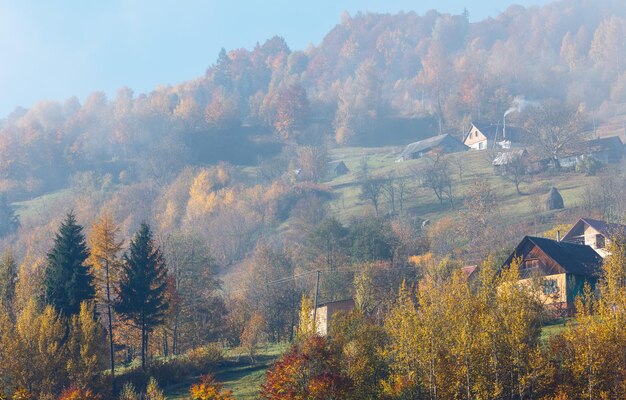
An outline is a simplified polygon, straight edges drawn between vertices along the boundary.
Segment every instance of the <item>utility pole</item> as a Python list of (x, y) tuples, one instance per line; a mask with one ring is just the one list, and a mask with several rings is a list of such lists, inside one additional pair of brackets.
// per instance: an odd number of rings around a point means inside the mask
[(316, 324), (316, 317), (318, 301), (319, 279), (320, 281), (320, 273), (319, 269), (316, 273), (315, 298), (314, 296), (313, 318), (313, 330), (315, 334), (317, 333)]

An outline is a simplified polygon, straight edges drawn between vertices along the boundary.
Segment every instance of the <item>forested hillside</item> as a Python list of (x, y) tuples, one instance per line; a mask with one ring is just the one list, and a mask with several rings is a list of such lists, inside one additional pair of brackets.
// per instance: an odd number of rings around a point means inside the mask
[[(111, 358), (122, 368), (122, 380), (146, 387), (138, 362), (163, 384), (175, 384), (215, 369), (223, 357), (213, 342), (241, 349), (252, 361), (261, 343), (294, 341), (300, 306), (313, 292), (316, 271), (323, 271), (319, 291), (320, 302), (354, 297), (368, 311), (366, 320), (345, 321), (361, 331), (350, 334), (379, 336), (390, 314), (380, 345), (404, 358), (403, 336), (400, 326), (429, 330), (427, 320), (402, 321), (402, 309), (412, 311), (407, 288), (427, 276), (428, 291), (415, 299), (427, 303), (448, 290), (468, 290), (459, 280), (447, 281), (457, 269), (470, 263), (497, 266), (525, 234), (552, 235), (583, 214), (623, 223), (626, 213), (626, 181), (623, 161), (608, 166), (590, 165), (568, 169), (554, 168), (513, 177), (493, 175), (493, 154), (470, 152), (395, 163), (403, 145), (445, 132), (461, 140), (472, 121), (502, 122), (529, 130), (546, 123), (568, 133), (553, 146), (555, 154), (570, 141), (626, 134), (626, 12), (621, 0), (563, 0), (541, 7), (511, 6), (495, 18), (470, 23), (468, 11), (453, 15), (436, 12), (345, 15), (320, 43), (305, 49), (291, 49), (281, 37), (270, 38), (250, 49), (223, 49), (202, 77), (142, 94), (122, 87), (112, 99), (97, 91), (85, 99), (45, 100), (28, 109), (19, 108), (0, 121), (0, 249), (6, 254), (0, 264), (0, 288), (3, 294), (0, 330), (15, 331), (0, 337), (0, 346), (22, 352), (23, 360), (59, 358), (59, 364), (40, 362), (34, 377), (27, 361), (0, 368), (0, 397), (24, 389), (36, 396), (56, 396), (72, 382), (88, 387), (110, 387), (110, 374), (93, 378)], [(511, 398), (524, 398), (536, 381), (550, 374), (527, 376), (541, 368), (518, 360), (539, 352), (539, 325), (544, 322), (533, 300), (513, 293), (487, 311), (482, 307), (499, 293), (484, 291), (470, 298), (483, 327), (493, 325), (515, 301), (524, 302), (533, 320), (524, 322), (532, 343), (515, 354), (499, 348), (494, 354), (516, 359), (515, 370), (494, 369), (511, 376), (505, 385), (482, 390), (511, 390)], [(386, 366), (388, 386), (376, 389), (400, 398), (403, 390), (437, 390), (426, 374), (405, 382), (403, 360)], [(495, 330), (491, 338), (480, 338), (476, 357), (489, 357), (488, 347), (501, 339), (523, 347), (529, 344), (507, 332)], [(136, 284), (155, 307), (150, 325), (133, 310)], [(544, 210), (543, 196), (556, 185), (565, 197), (565, 210)], [(62, 350), (56, 355), (28, 347), (37, 340)], [(330, 162), (345, 161), (349, 173), (336, 177)], [(63, 265), (89, 266), (78, 275), (67, 275)], [(99, 353), (88, 364), (73, 364), (85, 352)], [(90, 323), (89, 315), (97, 312), (106, 334)], [(151, 282), (132, 274), (136, 265), (146, 269)], [(80, 281), (85, 293), (60, 284)], [(422, 363), (432, 359), (428, 349), (419, 348)], [(304, 351), (327, 351), (312, 341)], [(559, 390), (573, 394), (579, 381)], [(23, 330), (31, 324), (40, 330), (29, 336)], [(484, 276), (491, 283), (513, 278)], [(542, 157), (554, 157), (546, 148), (537, 150)], [(81, 300), (98, 300), (94, 309)], [(446, 308), (449, 318), (463, 317)], [(543, 394), (558, 386), (545, 384)], [(449, 374), (447, 363), (437, 373)], [(515, 325), (514, 315), (503, 323)], [(489, 373), (476, 371), (481, 380)]]

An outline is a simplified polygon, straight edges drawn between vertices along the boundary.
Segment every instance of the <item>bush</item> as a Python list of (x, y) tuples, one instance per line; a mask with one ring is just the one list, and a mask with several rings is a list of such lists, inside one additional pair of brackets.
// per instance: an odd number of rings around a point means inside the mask
[(223, 353), (221, 348), (214, 344), (212, 345), (207, 345), (190, 350), (185, 357), (189, 366), (195, 374), (205, 374), (215, 367), (219, 363), (223, 360)]
[(119, 377), (120, 381), (129, 383), (138, 388), (145, 388), (148, 384), (149, 378), (153, 378), (162, 385), (166, 386), (193, 376), (205, 374), (212, 371), (223, 359), (223, 353), (219, 345), (211, 344), (194, 349), (183, 355), (177, 357), (157, 359), (151, 361), (147, 371), (142, 371), (140, 367), (132, 368)]

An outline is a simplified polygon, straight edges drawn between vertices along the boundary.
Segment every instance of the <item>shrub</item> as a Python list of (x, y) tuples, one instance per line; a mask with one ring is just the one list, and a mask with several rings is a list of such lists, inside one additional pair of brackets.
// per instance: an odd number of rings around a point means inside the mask
[(185, 357), (190, 368), (197, 374), (207, 373), (223, 360), (223, 353), (220, 347), (216, 345), (207, 345), (193, 349), (188, 352)]
[(88, 389), (82, 389), (74, 387), (69, 388), (64, 390), (61, 394), (59, 400), (99, 400), (102, 398)]
[(190, 391), (190, 396), (192, 400), (235, 400), (232, 396), (232, 391), (228, 390), (222, 390), (222, 385), (215, 380), (214, 376), (209, 374), (201, 376), (200, 382), (191, 386)]

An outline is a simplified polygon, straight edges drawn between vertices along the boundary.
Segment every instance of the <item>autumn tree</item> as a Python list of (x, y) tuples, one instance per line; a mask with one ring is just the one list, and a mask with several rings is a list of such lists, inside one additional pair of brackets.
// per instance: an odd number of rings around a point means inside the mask
[(300, 303), (300, 309), (297, 329), (296, 334), (296, 338), (299, 340), (304, 340), (315, 333), (316, 331), (315, 321), (313, 319), (313, 301), (307, 296), (303, 293)]
[(232, 391), (223, 389), (223, 385), (217, 382), (213, 375), (202, 375), (199, 382), (193, 384), (190, 389), (190, 398), (193, 400), (233, 400)]
[(66, 216), (54, 238), (54, 245), (47, 255), (47, 267), (45, 271), (45, 301), (57, 309), (60, 313), (68, 318), (80, 312), (80, 304), (84, 301), (88, 301), (94, 298), (95, 292), (90, 267), (87, 263), (89, 253), (81, 226), (77, 224), (74, 214), (70, 212)]
[(93, 304), (82, 302), (79, 314), (72, 317), (70, 335), (68, 343), (69, 357), (67, 365), (68, 375), (69, 381), (78, 388), (86, 390), (95, 388), (99, 373), (104, 365), (104, 356), (105, 352), (104, 337), (104, 331), (99, 323), (94, 317), (95, 312)]
[(162, 390), (159, 387), (158, 383), (154, 377), (151, 377), (146, 388), (146, 392), (145, 399), (148, 400), (166, 400), (166, 397)]
[(227, 313), (224, 301), (219, 294), (221, 283), (216, 277), (218, 266), (207, 245), (201, 238), (183, 233), (175, 232), (164, 241), (162, 248), (168, 263), (168, 276), (170, 280), (167, 291), (169, 306), (165, 322), (171, 334), (171, 350), (173, 354), (179, 354), (189, 349), (201, 346), (209, 342), (217, 340), (223, 332), (224, 319)]
[(93, 267), (96, 284), (96, 292), (100, 301), (106, 306), (107, 320), (107, 325), (109, 340), (109, 351), (111, 374), (114, 380), (115, 372), (113, 325), (113, 290), (117, 285), (121, 264), (121, 262), (118, 256), (122, 249), (123, 242), (117, 239), (119, 232), (119, 227), (115, 225), (111, 214), (104, 214), (92, 227), (88, 240), (91, 251), (88, 261)]
[(114, 306), (115, 311), (124, 319), (132, 323), (141, 333), (141, 366), (145, 371), (146, 365), (146, 356), (149, 333), (163, 322), (164, 314), (168, 307), (165, 298), (165, 291), (167, 283), (167, 271), (164, 258), (160, 250), (154, 242), (149, 226), (144, 221), (130, 243), (129, 250), (124, 256), (120, 279), (117, 291), (117, 300)]
[(333, 317), (330, 334), (335, 345), (342, 349), (343, 355), (341, 362), (342, 369), (352, 382), (352, 388), (347, 399), (380, 399), (382, 395), (382, 387), (381, 382), (387, 379), (389, 370), (388, 363), (383, 350), (388, 342), (388, 337), (383, 327), (377, 324), (358, 311), (340, 314)]
[(300, 84), (293, 84), (281, 90), (278, 94), (276, 108), (276, 117), (274, 123), (274, 127), (277, 133), (285, 140), (293, 140), (304, 126), (308, 117), (310, 112), (307, 98), (306, 91)]
[(308, 399), (314, 400), (348, 398), (351, 387), (351, 380), (340, 370), (340, 360), (341, 354), (338, 347), (333, 345), (331, 341), (323, 337), (317, 336), (311, 336), (308, 340), (294, 347), (269, 369), (264, 382), (261, 387), (260, 397), (267, 400)]
[(297, 320), (297, 308), (293, 305), (298, 303), (301, 294), (291, 278), (294, 274), (294, 268), (293, 261), (283, 249), (272, 247), (266, 244), (260, 244), (255, 251), (247, 297), (253, 307), (253, 311), (259, 312), (265, 320), (265, 330), (270, 341), (276, 342), (292, 338), (293, 328)]
[(607, 250), (610, 254), (605, 258), (598, 285), (599, 297), (588, 284), (581, 295), (576, 300), (576, 312), (575, 319), (560, 336), (553, 338), (551, 345), (554, 350), (551, 354), (552, 359), (563, 379), (559, 384), (559, 390), (573, 397), (588, 399), (601, 398), (622, 398), (626, 393), (626, 335), (623, 328), (626, 316), (626, 245), (623, 237), (617, 236), (608, 243)]
[(263, 317), (260, 313), (256, 312), (251, 317), (246, 324), (240, 338), (241, 345), (248, 355), (252, 364), (255, 362), (254, 357), (259, 345), (263, 339), (263, 335), (265, 322)]
[(10, 338), (5, 337), (3, 352), (8, 351), (12, 356), (8, 362), (10, 374), (3, 376), (10, 381), (10, 385), (14, 390), (23, 389), (33, 394), (33, 398), (41, 398), (58, 394), (67, 382), (67, 375), (66, 368), (68, 359), (67, 338), (67, 323), (64, 319), (53, 307), (48, 305), (42, 311), (32, 299), (16, 318), (13, 334)]

